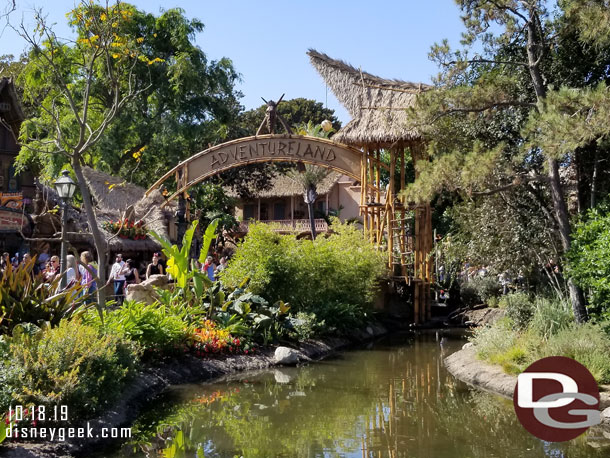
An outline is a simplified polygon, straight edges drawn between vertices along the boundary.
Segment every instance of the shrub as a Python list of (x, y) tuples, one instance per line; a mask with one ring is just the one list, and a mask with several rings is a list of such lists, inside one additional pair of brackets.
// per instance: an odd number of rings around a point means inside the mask
[(125, 301), (122, 307), (116, 310), (105, 313), (103, 322), (97, 313), (88, 312), (85, 317), (85, 321), (106, 334), (115, 334), (136, 342), (145, 350), (147, 355), (159, 352), (167, 354), (174, 352), (185, 343), (189, 333), (187, 324), (183, 321), (183, 317), (174, 310), (173, 311), (163, 305), (155, 304), (148, 305), (140, 302), (130, 301)]
[(481, 299), (483, 303), (488, 303), (490, 299), (499, 297), (501, 293), (500, 285), (495, 276), (486, 276), (482, 277), (478, 276), (469, 282), (474, 288)]
[(293, 312), (312, 313), (331, 328), (345, 329), (359, 324), (373, 300), (379, 277), (385, 273), (383, 254), (375, 250), (356, 227), (335, 221), (332, 226), (334, 233), (327, 236), (321, 235), (315, 240), (298, 240), (292, 235), (280, 235), (274, 232), (271, 227), (261, 223), (251, 225), (249, 233), (238, 248), (230, 264), (221, 274), (221, 281), (230, 287), (236, 287), (247, 273), (250, 277), (249, 289), (255, 294), (263, 296), (272, 303), (282, 300), (289, 303)]
[(314, 313), (298, 312), (295, 316), (290, 316), (288, 320), (292, 329), (291, 333), (297, 341), (303, 341), (311, 338), (321, 333), (324, 329), (325, 324), (323, 320), (320, 322)]
[(130, 342), (126, 342), (116, 335), (100, 335), (98, 330), (77, 320), (70, 321), (62, 320), (57, 328), (46, 327), (34, 335), (24, 332), (16, 333), (10, 344), (10, 355), (2, 368), (3, 376), (6, 384), (4, 388), (10, 391), (13, 400), (21, 404), (47, 405), (54, 404), (64, 404), (69, 406), (71, 420), (80, 416), (97, 412), (119, 394), (126, 378), (134, 372), (138, 361), (138, 347)]
[(590, 313), (595, 317), (610, 318), (610, 211), (594, 209), (587, 214), (587, 219), (576, 224), (573, 233), (573, 239), (570, 250), (567, 254), (568, 262), (568, 274), (584, 289), (590, 291)]
[(467, 307), (472, 307), (482, 303), (482, 299), (480, 297), (476, 288), (470, 282), (466, 282), (461, 285), (460, 290), (460, 298), (463, 305)]
[(514, 293), (502, 297), (500, 303), (505, 304), (506, 312), (507, 316), (512, 320), (514, 328), (517, 330), (525, 330), (532, 319), (533, 315), (534, 317), (535, 306), (528, 294), (524, 293)]

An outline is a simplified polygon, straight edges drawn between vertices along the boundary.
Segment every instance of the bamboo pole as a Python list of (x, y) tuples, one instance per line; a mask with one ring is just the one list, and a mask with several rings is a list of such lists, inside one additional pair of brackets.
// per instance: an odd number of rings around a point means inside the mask
[[(371, 243), (374, 243), (376, 227), (375, 223), (375, 209), (371, 207), (370, 216), (371, 214), (370, 225), (370, 232), (369, 234)], [(368, 150), (369, 162), (369, 174), (370, 174), (369, 178), (374, 188), (375, 181), (374, 168), (373, 161), (369, 159), (374, 158), (374, 150)], [(374, 199), (375, 197), (375, 192), (374, 189), (370, 196)]]
[[(407, 276), (406, 267), (405, 268), (406, 262), (405, 254), (406, 250), (406, 227), (405, 223), (406, 207), (406, 203), (404, 198), (402, 199), (401, 220), (401, 230), (399, 236), (400, 249), (401, 255), (400, 259), (401, 263), (401, 268), (402, 272), (405, 277)], [(400, 168), (400, 190), (404, 190), (405, 188), (406, 171), (405, 154), (405, 148), (402, 146), (400, 154), (401, 161)]]
[(390, 210), (387, 214), (388, 224), (388, 240), (389, 262), (389, 268), (393, 269), (394, 236), (394, 224), (393, 220), (395, 219), (395, 186), (394, 179), (396, 164), (397, 147), (390, 150), (391, 159), (390, 157), (390, 173), (389, 188)]

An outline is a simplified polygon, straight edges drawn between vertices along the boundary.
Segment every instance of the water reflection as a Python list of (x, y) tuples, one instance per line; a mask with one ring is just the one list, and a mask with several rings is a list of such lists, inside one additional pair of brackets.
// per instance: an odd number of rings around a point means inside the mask
[(212, 384), (182, 387), (171, 392), (139, 420), (136, 432), (137, 440), (121, 449), (120, 456), (215, 457), (361, 457), (365, 458), (428, 457), (594, 457), (598, 452), (586, 445), (584, 436), (566, 444), (550, 444), (541, 442), (531, 436), (518, 424), (510, 402), (488, 394), (471, 390), (446, 372), (441, 359), (465, 342), (455, 335), (432, 333), (397, 337), (380, 342), (368, 349), (346, 353), (338, 358), (299, 368), (281, 368), (224, 379)]

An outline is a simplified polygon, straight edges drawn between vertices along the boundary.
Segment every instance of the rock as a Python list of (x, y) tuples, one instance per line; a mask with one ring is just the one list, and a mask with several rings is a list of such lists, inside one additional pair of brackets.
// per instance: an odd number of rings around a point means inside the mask
[(467, 343), (463, 345), (462, 349), (466, 349), (474, 346), (474, 343), (472, 342), (467, 342)]
[(145, 280), (140, 284), (145, 285), (147, 285), (159, 287), (165, 287), (169, 284), (169, 279), (167, 275), (162, 275), (158, 274), (156, 275), (151, 275), (149, 279)]
[(139, 284), (128, 285), (126, 289), (126, 299), (150, 304), (154, 303), (158, 296), (155, 291), (155, 287), (166, 289), (169, 283), (168, 275), (153, 275), (148, 279)]
[(375, 333), (372, 327), (371, 326), (367, 326), (366, 328), (366, 332), (370, 335), (372, 336), (376, 334)]
[(602, 411), (601, 414), (602, 422), (610, 422), (610, 407), (608, 407)]
[(292, 348), (280, 346), (275, 351), (273, 360), (277, 364), (290, 365), (298, 364), (297, 363), (299, 359), (298, 352)]
[(157, 298), (157, 295), (153, 287), (149, 285), (139, 284), (133, 284), (127, 286), (125, 296), (126, 300), (141, 302), (148, 304), (152, 304)]
[(274, 373), (274, 377), (276, 382), (282, 384), (286, 384), (290, 383), (291, 380), (291, 376), (279, 370), (275, 370)]

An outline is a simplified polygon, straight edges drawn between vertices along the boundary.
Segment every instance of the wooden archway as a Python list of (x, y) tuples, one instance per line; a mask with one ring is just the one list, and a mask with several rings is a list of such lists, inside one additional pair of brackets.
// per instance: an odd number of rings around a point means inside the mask
[(147, 196), (168, 179), (175, 176), (177, 183), (177, 190), (167, 200), (166, 204), (180, 196), (191, 187), (212, 176), (227, 170), (253, 163), (270, 162), (293, 162), (311, 164), (331, 169), (344, 174), (360, 181), (363, 155), (362, 151), (352, 147), (321, 138), (305, 136), (270, 134), (243, 138), (215, 146), (194, 155), (179, 164), (160, 178), (146, 191)]

